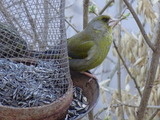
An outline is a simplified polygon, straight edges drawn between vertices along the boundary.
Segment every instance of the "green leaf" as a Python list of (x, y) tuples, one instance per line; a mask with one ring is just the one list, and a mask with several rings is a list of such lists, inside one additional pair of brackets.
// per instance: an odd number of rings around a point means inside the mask
[(94, 5), (90, 5), (92, 6), (89, 6), (89, 13), (96, 13), (96, 8), (98, 8)]
[(126, 13), (128, 14), (123, 15), (123, 17), (121, 18), (126, 19), (130, 16), (130, 13)]

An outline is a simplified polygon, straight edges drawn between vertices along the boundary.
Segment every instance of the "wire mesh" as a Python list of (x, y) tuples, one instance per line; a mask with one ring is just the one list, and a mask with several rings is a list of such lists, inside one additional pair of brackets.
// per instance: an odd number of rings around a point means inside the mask
[[(39, 96), (40, 92), (43, 96), (47, 93), (43, 93), (39, 90), (49, 88), (56, 93), (60, 97), (67, 91), (68, 85), (71, 81), (69, 72), (67, 52), (67, 46), (65, 25), (64, 18), (65, 0), (1, 0), (0, 3), (0, 69), (1, 73), (0, 80), (0, 85), (3, 85), (3, 89), (1, 86), (1, 95), (4, 95), (4, 91), (8, 86), (11, 81), (17, 85), (13, 86), (13, 83), (9, 85), (11, 85), (13, 90), (10, 90), (9, 94), (14, 94), (19, 90), (18, 94), (25, 92), (30, 90), (35, 91), (31, 96)], [(10, 95), (13, 97), (9, 99), (19, 99), (19, 97), (16, 98), (14, 95)], [(2, 96), (0, 96), (0, 100), (2, 103)], [(24, 87), (25, 91), (20, 90)], [(8, 71), (5, 67), (10, 69)], [(6, 78), (4, 77), (9, 76)], [(14, 86), (21, 86), (17, 87)]]

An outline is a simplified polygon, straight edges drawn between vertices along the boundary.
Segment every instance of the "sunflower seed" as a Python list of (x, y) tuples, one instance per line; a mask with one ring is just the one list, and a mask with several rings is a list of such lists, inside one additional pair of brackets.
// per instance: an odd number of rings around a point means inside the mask
[(82, 114), (86, 113), (89, 107), (89, 104), (86, 97), (83, 95), (83, 90), (79, 87), (74, 87), (73, 90), (73, 99), (70, 106), (67, 114), (65, 120), (74, 120), (79, 116)]

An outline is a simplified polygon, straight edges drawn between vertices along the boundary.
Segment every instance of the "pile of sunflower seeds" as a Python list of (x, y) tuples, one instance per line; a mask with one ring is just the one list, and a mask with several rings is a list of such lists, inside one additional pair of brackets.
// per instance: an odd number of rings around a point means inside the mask
[(79, 87), (74, 87), (73, 95), (73, 99), (69, 108), (68, 113), (66, 116), (65, 120), (74, 120), (81, 115), (86, 113), (89, 107), (89, 104), (86, 97), (82, 94), (82, 89)]
[[(68, 86), (69, 83), (67, 79), (63, 79), (65, 78), (65, 74), (61, 74), (61, 72), (65, 72), (64, 70), (59, 68), (58, 64), (54, 64), (50, 70), (51, 66), (51, 64), (46, 64), (43, 62), (36, 66), (31, 65), (29, 66), (25, 65), (21, 63), (15, 63), (9, 60), (4, 59), (0, 59), (0, 103), (1, 105), (17, 107), (30, 107), (39, 106), (43, 105), (48, 104), (54, 101), (58, 98), (62, 96), (67, 90)], [(59, 78), (58, 80), (55, 78)]]

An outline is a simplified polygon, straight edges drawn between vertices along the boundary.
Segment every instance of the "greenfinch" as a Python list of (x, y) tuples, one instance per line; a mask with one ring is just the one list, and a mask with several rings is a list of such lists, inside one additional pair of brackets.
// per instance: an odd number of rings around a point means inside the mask
[(69, 62), (70, 69), (74, 71), (78, 71), (81, 72), (89, 70), (94, 68), (101, 64), (106, 57), (110, 48), (111, 44), (113, 40), (112, 35), (112, 28), (113, 24), (115, 21), (110, 18), (111, 17), (104, 15), (100, 15), (102, 16), (99, 16), (90, 21), (84, 30), (77, 34), (67, 40), (68, 42), (68, 56), (70, 57)]

